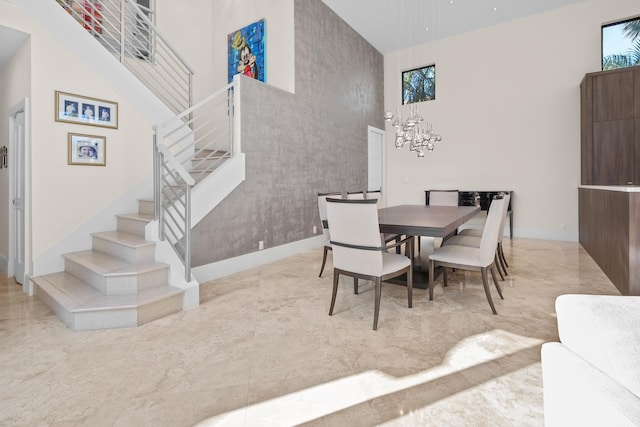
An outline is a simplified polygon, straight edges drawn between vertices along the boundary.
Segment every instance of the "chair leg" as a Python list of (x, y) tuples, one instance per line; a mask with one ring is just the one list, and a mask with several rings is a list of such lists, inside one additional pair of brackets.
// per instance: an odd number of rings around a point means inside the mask
[(329, 249), (325, 245), (324, 250), (323, 259), (321, 268), (319, 276), (320, 277), (322, 276), (323, 270), (324, 270), (327, 257), (328, 251)]
[(356, 277), (354, 277), (354, 294), (358, 295), (359, 289), (358, 282), (358, 278)]
[(432, 259), (428, 261), (429, 265), (429, 300), (431, 301), (433, 300), (433, 296), (434, 280), (435, 263)]
[(374, 315), (373, 330), (377, 330), (377, 327), (379, 312), (381, 296), (381, 279), (382, 278), (378, 277), (374, 279), (375, 285), (375, 298)]
[(506, 268), (509, 267), (509, 266), (504, 255), (502, 244), (502, 242), (501, 242), (499, 243), (498, 244), (498, 255), (502, 265), (507, 276), (509, 274), (507, 273), (506, 272)]
[(407, 274), (407, 282), (408, 302), (408, 308), (412, 308), (412, 304), (413, 280), (413, 269), (411, 265)]
[(412, 309), (413, 275), (413, 259), (414, 239), (412, 236), (407, 243), (409, 244), (409, 254), (408, 254), (410, 261), (410, 265), (407, 274), (407, 281), (408, 303), (408, 307)]
[[(496, 267), (497, 266), (493, 265), (489, 268), (491, 268), (491, 272), (494, 284), (498, 292), (501, 299), (504, 299), (501, 288), (496, 278), (495, 269), (496, 271)], [(498, 270), (499, 272), (499, 267)]]
[(335, 303), (337, 293), (338, 285), (339, 273), (337, 273), (334, 269), (333, 288), (331, 302), (330, 306), (329, 315), (332, 315)]
[(484, 288), (487, 299), (492, 310), (493, 314), (497, 314), (492, 298), (488, 284), (487, 269), (482, 267), (481, 271), (483, 283)]
[(494, 265), (498, 266), (497, 267), (497, 270), (500, 276), (502, 281), (505, 281), (502, 269), (498, 259), (498, 255), (496, 251), (496, 254), (494, 256)]
[(443, 287), (447, 287), (448, 285), (448, 280), (447, 271), (446, 267), (442, 266), (443, 278)]

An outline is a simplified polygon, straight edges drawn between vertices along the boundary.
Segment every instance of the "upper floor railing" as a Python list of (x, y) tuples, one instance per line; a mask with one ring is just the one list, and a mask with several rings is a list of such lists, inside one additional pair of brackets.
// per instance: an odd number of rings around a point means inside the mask
[(166, 39), (159, 33), (153, 23), (154, 19), (153, 10), (143, 6), (140, 1), (132, 0), (57, 0), (74, 18), (102, 44), (176, 114), (190, 108), (193, 102), (192, 83), (193, 70)]

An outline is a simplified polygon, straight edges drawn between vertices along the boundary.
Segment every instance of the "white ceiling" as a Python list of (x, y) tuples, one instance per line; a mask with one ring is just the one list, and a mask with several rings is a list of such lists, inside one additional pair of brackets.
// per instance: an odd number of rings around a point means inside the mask
[[(383, 54), (422, 43), (488, 26), (580, 2), (585, 0), (321, 0)], [(1, 69), (28, 35), (0, 25), (0, 67)]]
[(384, 54), (400, 49), (418, 45), (426, 42), (477, 29), (580, 2), (586, 0), (321, 0), (380, 52)]

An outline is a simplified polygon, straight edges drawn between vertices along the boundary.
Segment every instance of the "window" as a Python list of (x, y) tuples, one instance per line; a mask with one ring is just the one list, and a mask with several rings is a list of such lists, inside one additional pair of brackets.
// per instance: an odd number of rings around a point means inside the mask
[(402, 72), (402, 105), (418, 102), (433, 100), (435, 99), (435, 64), (431, 65)]
[(602, 70), (607, 70), (632, 66), (636, 65), (640, 65), (640, 17), (636, 17), (608, 24), (602, 25), (601, 30), (602, 66)]

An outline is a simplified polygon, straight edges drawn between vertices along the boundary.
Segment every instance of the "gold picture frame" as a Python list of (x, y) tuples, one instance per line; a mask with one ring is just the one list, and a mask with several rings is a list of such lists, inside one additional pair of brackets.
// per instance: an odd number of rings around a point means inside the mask
[(118, 103), (110, 101), (63, 92), (59, 91), (55, 91), (55, 121), (117, 129), (118, 127)]
[(68, 133), (68, 165), (106, 166), (106, 137), (102, 136), (72, 133)]

